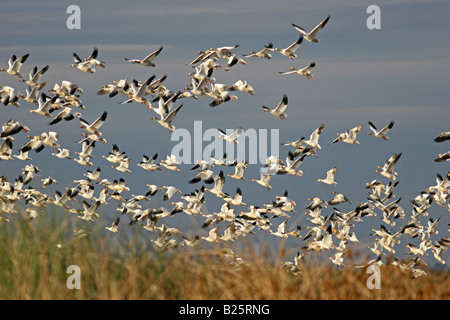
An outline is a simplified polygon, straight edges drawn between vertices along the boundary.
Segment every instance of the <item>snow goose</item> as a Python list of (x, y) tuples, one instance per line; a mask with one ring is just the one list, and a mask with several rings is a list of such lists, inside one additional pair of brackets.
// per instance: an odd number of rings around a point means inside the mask
[(383, 140), (388, 140), (388, 138), (386, 135), (389, 130), (392, 129), (393, 125), (394, 125), (394, 121), (391, 121), (388, 125), (384, 127), (380, 130), (378, 130), (372, 122), (368, 121), (369, 126), (372, 131), (373, 132), (369, 132), (369, 135), (373, 135), (375, 137), (379, 138)]
[(252, 86), (245, 80), (238, 80), (232, 85), (228, 88), (228, 90), (233, 91), (239, 91), (243, 92), (248, 93), (251, 95), (254, 95), (254, 91), (255, 92)]
[(82, 148), (81, 152), (76, 152), (74, 153), (83, 158), (92, 158), (92, 156), (91, 154), (95, 146), (95, 141), (91, 141), (93, 142), (85, 142), (82, 144)]
[(246, 65), (246, 61), (243, 59), (236, 56), (236, 54), (234, 54), (229, 57), (225, 70), (225, 71), (229, 71), (232, 67), (239, 63), (245, 65)]
[(273, 231), (269, 229), (269, 233), (272, 235), (277, 236), (283, 238), (287, 238), (288, 236), (288, 235), (285, 230), (285, 226), (286, 226), (288, 220), (284, 220), (283, 222), (278, 225), (277, 230), (278, 231), (274, 232)]
[(227, 135), (226, 132), (220, 129), (217, 130), (220, 132), (220, 133), (218, 137), (223, 139), (228, 142), (238, 144), (237, 138), (242, 134), (243, 130), (243, 128), (239, 127), (239, 128), (230, 134)]
[(90, 222), (94, 222), (94, 219), (97, 219), (99, 216), (97, 212), (96, 212), (100, 205), (101, 204), (100, 201), (95, 202), (95, 203), (90, 206), (89, 205), (85, 200), (83, 200), (82, 205), (83, 205), (83, 209), (81, 213), (78, 217), (79, 218)]
[(327, 171), (327, 175), (325, 179), (317, 179), (317, 181), (325, 183), (331, 185), (335, 185), (333, 186), (337, 187), (337, 182), (334, 181), (336, 172), (337, 172), (338, 168), (337, 166)]
[(127, 61), (128, 61), (134, 64), (138, 64), (147, 67), (155, 67), (155, 63), (153, 63), (153, 61), (160, 53), (163, 49), (163, 46), (161, 46), (161, 47), (153, 52), (152, 52), (143, 59), (132, 59), (124, 58), (126, 62)]
[(23, 63), (28, 59), (29, 55), (28, 53), (23, 56), (19, 58), (17, 58), (15, 54), (9, 59), (8, 64), (9, 65), (8, 69), (0, 69), (0, 71), (5, 71), (9, 74), (15, 76), (19, 77), (17, 78), (22, 78), (22, 74), (21, 76), (20, 71)]
[(208, 237), (202, 237), (203, 240), (210, 242), (219, 242), (218, 234), (219, 230), (219, 227), (215, 227), (209, 231), (209, 233)]
[(227, 165), (226, 161), (227, 157), (227, 153), (224, 153), (222, 157), (218, 159), (214, 158), (211, 156), (210, 160), (212, 163), (212, 164), (220, 166), (225, 166)]
[(231, 178), (239, 180), (246, 181), (246, 180), (243, 176), (244, 172), (247, 167), (249, 163), (249, 160), (242, 162), (237, 159), (235, 159), (235, 161), (229, 165), (230, 167), (234, 166), (235, 167), (235, 171), (234, 174), (227, 174), (227, 176), (231, 177)]
[(302, 36), (308, 41), (310, 42), (317, 43), (320, 41), (317, 37), (318, 32), (326, 25), (330, 18), (330, 16), (327, 16), (323, 21), (316, 26), (313, 30), (308, 33), (302, 28), (297, 25), (292, 23), (292, 25), (299, 33)]
[(374, 171), (384, 176), (392, 180), (396, 180), (397, 173), (394, 170), (402, 154), (402, 151), (398, 154), (394, 153), (385, 163), (382, 167), (377, 165), (377, 169)]
[(247, 204), (242, 202), (242, 190), (238, 187), (235, 194), (235, 197), (229, 201), (230, 204), (238, 206), (244, 206)]
[(111, 167), (121, 172), (128, 173), (126, 174), (131, 174), (131, 170), (129, 170), (129, 168), (130, 158), (125, 158), (121, 160), (118, 166), (114, 166), (112, 165)]
[(38, 105), (38, 100), (39, 94), (40, 92), (47, 83), (45, 81), (37, 86), (33, 87), (32, 91), (31, 89), (30, 91), (27, 87), (26, 90), (27, 95), (24, 98), (25, 101)]
[(100, 128), (104, 123), (106, 119), (107, 115), (107, 111), (104, 111), (102, 115), (95, 120), (94, 122), (90, 123), (85, 120), (81, 118), (80, 119), (81, 124), (80, 128), (84, 129), (90, 133), (100, 136), (102, 134), (99, 130)]
[(0, 135), (0, 138), (3, 139), (10, 138), (13, 142), (14, 140), (12, 136), (22, 131), (27, 132), (29, 132), (29, 128), (25, 125), (21, 124), (17, 121), (13, 119), (10, 119), (10, 120), (2, 125), (2, 131)]
[(29, 157), (28, 152), (29, 151), (22, 152), (24, 151), (20, 151), (19, 155), (14, 155), (14, 157), (20, 160), (24, 160), (22, 161), (29, 160), (33, 160)]
[(281, 72), (278, 73), (285, 75), (289, 74), (293, 74), (297, 73), (299, 75), (307, 77), (308, 79), (312, 79), (314, 76), (315, 75), (311, 74), (312, 67), (313, 69), (316, 65), (316, 63), (315, 62), (311, 62), (308, 66), (300, 69), (296, 69), (295, 67), (291, 67), (289, 70), (291, 71)]
[(278, 168), (278, 164), (274, 164), (267, 172), (262, 172), (260, 176), (260, 179), (254, 179), (250, 180), (256, 182), (262, 186), (266, 187), (269, 191), (272, 188), (270, 184), (269, 183), (273, 175), (274, 174), (275, 174)]
[(98, 53), (98, 48), (96, 47), (94, 47), (93, 51), (90, 55), (89, 57), (84, 59), (85, 62), (89, 62), (92, 65), (99, 66), (103, 68), (105, 68), (105, 62), (101, 61), (97, 59)]
[(120, 222), (120, 218), (118, 216), (115, 221), (112, 223), (111, 227), (105, 227), (105, 229), (110, 231), (111, 232), (115, 233), (119, 233), (118, 228)]
[(36, 113), (45, 116), (48, 118), (52, 117), (51, 116), (51, 112), (55, 110), (54, 105), (56, 101), (59, 97), (55, 96), (50, 99), (44, 94), (46, 93), (42, 93), (38, 102), (39, 104), (38, 108), (37, 109), (33, 109), (28, 112), (32, 113)]
[(61, 159), (71, 159), (70, 155), (70, 151), (68, 149), (62, 148), (64, 149), (58, 148), (58, 152), (57, 153), (53, 153), (51, 154)]
[(271, 44), (270, 42), (265, 48), (261, 50), (256, 52), (254, 51), (250, 51), (250, 53), (246, 55), (242, 55), (246, 58), (247, 57), (256, 57), (268, 59), (272, 59), (272, 57), (270, 53), (272, 51), (274, 51), (272, 42)]
[(345, 252), (339, 252), (334, 255), (335, 256), (330, 257), (330, 261), (331, 260), (334, 265), (335, 263), (338, 267), (342, 268), (340, 267), (344, 266), (343, 262), (344, 260), (344, 256)]
[(439, 134), (440, 135), (435, 138), (434, 137), (434, 141), (438, 143), (443, 142), (449, 140), (450, 140), (450, 131), (447, 132), (443, 132)]
[(302, 163), (304, 159), (307, 155), (305, 154), (294, 160), (294, 155), (290, 150), (286, 158), (286, 166), (282, 166), (277, 172), (277, 174), (290, 174), (295, 176), (300, 177), (303, 175), (303, 171), (299, 169), (299, 167)]
[(211, 86), (211, 90), (206, 94), (214, 99), (209, 105), (211, 107), (215, 107), (225, 102), (227, 102), (231, 100), (233, 101), (237, 100), (237, 96), (233, 95), (229, 95), (231, 94), (226, 90), (227, 86), (224, 84), (218, 84), (216, 83)]
[(170, 131), (168, 132), (173, 132), (176, 128), (175, 126), (171, 124), (173, 120), (177, 114), (180, 109), (182, 108), (183, 104), (180, 105), (180, 106), (173, 110), (164, 117), (163, 116), (160, 120), (156, 117), (152, 117), (151, 119), (155, 120), (162, 126), (168, 129)]
[(22, 152), (27, 152), (33, 149), (38, 153), (42, 151), (43, 150), (45, 146), (42, 140), (40, 135), (36, 136), (30, 136), (30, 135), (26, 137), (30, 140), (24, 144), (20, 150)]
[(74, 51), (73, 53), (73, 57), (74, 63), (69, 66), (71, 67), (75, 67), (79, 70), (88, 73), (94, 74), (96, 71), (93, 67), (92, 69), (92, 64), (88, 61), (83, 61)]
[(320, 135), (323, 131), (324, 127), (324, 124), (321, 124), (317, 129), (313, 131), (311, 135), (309, 140), (305, 141), (305, 143), (312, 147), (318, 149), (316, 148), (321, 149), (321, 147), (318, 142), (319, 140)]
[(119, 164), (126, 156), (125, 152), (120, 152), (119, 147), (116, 145), (118, 144), (113, 144), (113, 148), (111, 152), (109, 152), (107, 156), (104, 155), (101, 157), (112, 163)]
[(160, 188), (161, 190), (166, 189), (166, 191), (163, 197), (163, 200), (166, 201), (170, 199), (175, 193), (179, 193), (177, 194), (181, 195), (181, 192), (177, 187), (173, 186), (164, 186)]
[(450, 161), (450, 151), (447, 152), (443, 154), (439, 154), (438, 153), (437, 158), (434, 159), (435, 162), (441, 162)]
[(193, 179), (192, 179), (188, 181), (190, 184), (194, 184), (199, 182), (202, 181), (207, 184), (212, 184), (214, 181), (214, 172), (208, 169), (200, 171)]
[(8, 86), (0, 86), (0, 102), (4, 104), (4, 106), (9, 106), (7, 105), (15, 106), (16, 108), (20, 107), (20, 103), (17, 101), (25, 97), (20, 93), (16, 95), (17, 90), (15, 88)]
[(11, 139), (9, 138), (7, 138), (0, 146), (0, 159), (3, 160), (13, 160), (12, 156), (11, 158), (12, 153), (13, 143)]
[(159, 164), (156, 164), (155, 161), (158, 156), (158, 153), (156, 153), (150, 158), (145, 155), (143, 155), (143, 157), (142, 161), (137, 164), (139, 166), (145, 170), (148, 170), (153, 172), (156, 170), (161, 170)]
[(167, 154), (166, 159), (162, 160), (160, 164), (161, 165), (170, 170), (180, 172), (180, 171), (177, 167), (177, 165), (181, 164), (179, 162), (175, 155), (170, 154), (172, 155), (168, 156)]
[(327, 203), (330, 205), (336, 205), (345, 202), (347, 202), (351, 204), (351, 201), (344, 195), (340, 193), (334, 192), (333, 190), (332, 194), (336, 195)]
[(76, 112), (74, 113), (72, 112), (72, 108), (70, 107), (65, 107), (62, 111), (58, 113), (54, 119), (49, 123), (49, 125), (53, 125), (61, 121), (62, 120), (69, 121), (75, 118), (76, 117), (80, 118), (82, 116), (81, 113)]
[(338, 143), (336, 142), (342, 141), (349, 144), (353, 144), (356, 148), (359, 144), (359, 143), (356, 139), (357, 133), (359, 133), (363, 127), (364, 126), (360, 125), (358, 126), (353, 128), (348, 131), (345, 132), (340, 134), (338, 133), (337, 135), (339, 136), (330, 144)]
[(125, 104), (133, 102), (137, 102), (141, 104), (146, 105), (149, 109), (151, 106), (150, 102), (144, 97), (147, 95), (147, 88), (148, 90), (150, 84), (156, 76), (157, 75), (153, 75), (144, 82), (139, 84), (139, 82), (135, 79), (131, 82), (130, 87), (131, 87), (131, 91), (128, 95), (129, 99), (119, 103), (121, 104)]
[(288, 116), (284, 113), (287, 107), (288, 102), (288, 98), (287, 95), (284, 94), (282, 99), (279, 103), (275, 109), (271, 109), (265, 106), (262, 106), (264, 112), (268, 112), (273, 115), (283, 120), (284, 119)]
[(291, 45), (286, 48), (281, 49), (279, 48), (274, 48), (274, 51), (277, 51), (291, 59), (295, 59), (297, 58), (297, 54), (295, 54), (295, 52), (299, 47), (303, 40), (303, 37), (300, 36), (297, 41), (291, 44)]
[(39, 86), (39, 82), (45, 72), (49, 69), (49, 65), (47, 65), (38, 71), (38, 69), (36, 65), (29, 74), (29, 80), (20, 79), (21, 82), (25, 82), (27, 84), (31, 87), (35, 87)]
[(222, 191), (225, 181), (225, 177), (223, 171), (221, 170), (218, 175), (214, 175), (214, 186), (212, 189), (206, 188), (204, 189), (214, 194), (218, 197), (222, 197), (226, 195), (222, 192)]

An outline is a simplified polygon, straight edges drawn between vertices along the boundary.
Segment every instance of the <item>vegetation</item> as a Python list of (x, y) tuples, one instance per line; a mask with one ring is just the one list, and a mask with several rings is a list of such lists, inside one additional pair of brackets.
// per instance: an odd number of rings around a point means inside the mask
[[(80, 232), (77, 223), (68, 219), (49, 218), (42, 216), (32, 221), (18, 216), (9, 223), (0, 221), (0, 299), (171, 299), (248, 299), (252, 300), (273, 299), (450, 299), (450, 277), (448, 272), (434, 272), (427, 270), (428, 276), (414, 279), (394, 266), (381, 266), (381, 288), (370, 290), (365, 283), (370, 275), (362, 268), (345, 267), (341, 270), (329, 265), (321, 266), (314, 262), (304, 264), (300, 274), (295, 275), (288, 272), (275, 260), (284, 261), (289, 260), (281, 248), (276, 259), (272, 259), (263, 248), (262, 254), (238, 252), (243, 261), (226, 258), (223, 248), (199, 249), (187, 250), (183, 248), (162, 253), (149, 241), (133, 234), (129, 237), (119, 237), (112, 241), (99, 230), (92, 229), (90, 234)], [(67, 288), (67, 281), (71, 274), (66, 271), (70, 265), (80, 266), (80, 290)], [(354, 253), (349, 252), (348, 260)]]

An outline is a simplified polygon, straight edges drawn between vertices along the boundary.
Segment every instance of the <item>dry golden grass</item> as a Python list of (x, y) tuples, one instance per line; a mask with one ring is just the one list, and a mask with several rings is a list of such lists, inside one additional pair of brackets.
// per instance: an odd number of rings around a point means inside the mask
[[(412, 279), (395, 266), (381, 267), (381, 289), (367, 289), (366, 282), (369, 276), (365, 269), (346, 268), (339, 270), (330, 266), (320, 266), (314, 263), (305, 265), (300, 275), (292, 275), (280, 267), (280, 263), (272, 262), (266, 257), (240, 253), (246, 264), (234, 267), (220, 254), (221, 250), (174, 250), (164, 254), (156, 253), (152, 244), (133, 237), (125, 242), (115, 241), (112, 245), (109, 238), (91, 235), (78, 239), (74, 236), (68, 223), (59, 223), (39, 221), (28, 222), (22, 219), (14, 219), (18, 222), (0, 225), (0, 299), (165, 299), (176, 300), (205, 299), (230, 300), (241, 299), (258, 300), (262, 299), (279, 300), (310, 299), (450, 299), (450, 273), (433, 273), (427, 269), (428, 276)], [(66, 272), (69, 265), (79, 265), (81, 272), (81, 289), (69, 290), (65, 284), (69, 276)], [(280, 250), (281, 261), (285, 260), (284, 252)], [(55, 247), (62, 242), (63, 248)]]

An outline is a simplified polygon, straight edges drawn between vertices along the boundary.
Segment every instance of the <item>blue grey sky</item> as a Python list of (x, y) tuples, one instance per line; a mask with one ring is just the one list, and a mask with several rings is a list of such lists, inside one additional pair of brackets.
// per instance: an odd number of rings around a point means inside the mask
[[(449, 149), (449, 143), (435, 143), (432, 138), (449, 129), (450, 112), (449, 103), (449, 4), (445, 1), (402, 0), (394, 1), (273, 1), (192, 1), (99, 1), (91, 2), (55, 1), (23, 1), (2, 4), (0, 16), (0, 66), (5, 67), (11, 55), (31, 54), (21, 71), (24, 76), (35, 66), (42, 67), (49, 63), (50, 68), (43, 78), (47, 83), (46, 90), (67, 79), (85, 89), (80, 98), (86, 107), (82, 112), (84, 120), (92, 121), (107, 109), (109, 117), (101, 130), (108, 143), (95, 147), (93, 164), (90, 168), (50, 156), (50, 149), (39, 153), (30, 152), (33, 161), (0, 161), (0, 174), (15, 180), (27, 162), (40, 167), (42, 178), (52, 176), (60, 183), (47, 189), (51, 192), (69, 187), (88, 170), (102, 167), (102, 177), (112, 180), (123, 177), (132, 189), (128, 195), (145, 193), (147, 184), (176, 185), (186, 194), (201, 186), (186, 183), (195, 175), (188, 164), (180, 166), (182, 173), (166, 171), (151, 173), (136, 166), (144, 154), (151, 156), (157, 152), (161, 161), (178, 142), (171, 141), (171, 134), (151, 119), (153, 112), (136, 103), (120, 105), (124, 96), (110, 98), (95, 94), (104, 85), (123, 78), (143, 81), (154, 74), (158, 77), (167, 74), (166, 86), (173, 91), (182, 90), (192, 81), (186, 74), (192, 70), (187, 64), (197, 56), (197, 51), (239, 44), (234, 51), (239, 55), (262, 49), (269, 42), (280, 48), (288, 46), (298, 38), (298, 33), (290, 24), (295, 23), (309, 31), (330, 14), (330, 21), (319, 34), (320, 43), (303, 42), (294, 61), (274, 51), (272, 61), (248, 57), (246, 65), (237, 65), (227, 72), (222, 69), (213, 72), (217, 82), (229, 85), (240, 79), (248, 81), (255, 89), (254, 96), (238, 92), (238, 99), (213, 108), (208, 107), (209, 99), (184, 99), (182, 108), (173, 123), (178, 128), (184, 128), (193, 133), (193, 121), (202, 121), (203, 128), (279, 129), (280, 143), (308, 136), (321, 124), (325, 125), (317, 157), (307, 157), (301, 167), (304, 177), (276, 176), (271, 180), (272, 190), (268, 191), (250, 180), (259, 177), (260, 164), (249, 166), (246, 183), (227, 178), (224, 191), (233, 195), (237, 187), (242, 187), (245, 203), (261, 206), (287, 190), (297, 205), (296, 212), (286, 228), (293, 229), (300, 223), (304, 234), (309, 223), (303, 213), (310, 197), (317, 196), (329, 201), (332, 191), (343, 192), (353, 203), (337, 206), (343, 211), (350, 211), (367, 198), (365, 183), (377, 179), (387, 184), (387, 179), (373, 171), (394, 153), (404, 152), (397, 167), (399, 185), (393, 192), (408, 215), (412, 210), (410, 200), (435, 182), (436, 173), (444, 175), (450, 170), (449, 163), (437, 163), (432, 160)], [(1, 107), (0, 116), (2, 122), (12, 118), (29, 125), (32, 136), (52, 130), (60, 132), (60, 145), (74, 152), (81, 148), (73, 142), (80, 140), (82, 132), (77, 119), (50, 127), (46, 118), (28, 112), (34, 106), (22, 100), (20, 108)], [(99, 59), (106, 62), (106, 67), (91, 75), (69, 67), (72, 62), (72, 51), (86, 58), (95, 46), (99, 48)], [(110, 163), (100, 157), (112, 150), (112, 144), (117, 144), (131, 159), (130, 176), (110, 168)], [(361, 124), (363, 128), (358, 137), (360, 144), (357, 148), (341, 142), (331, 145), (337, 134)], [(434, 204), (429, 212), (433, 219), (442, 217), (435, 240), (448, 236), (449, 212)], [(370, 229), (379, 227), (381, 221), (376, 217), (368, 217), (355, 231), (362, 243), (371, 245)], [(161, 46), (165, 48), (155, 60), (156, 68), (147, 68), (125, 62), (123, 57), (142, 58)], [(263, 112), (262, 105), (274, 107), (284, 94), (288, 96), (287, 119), (281, 120)], [(367, 7), (374, 4), (381, 8), (381, 30), (370, 30), (366, 27)], [(68, 30), (66, 8), (73, 3), (81, 8), (81, 30)], [(369, 120), (380, 128), (392, 121), (396, 122), (386, 142), (369, 136)], [(315, 61), (314, 79), (277, 73), (293, 67), (303, 67)], [(10, 85), (24, 93), (26, 86), (13, 76), (1, 72), (0, 85)], [(337, 165), (337, 188), (316, 181)], [(117, 202), (103, 208), (106, 217), (100, 222), (108, 226), (114, 219)], [(214, 195), (206, 194), (206, 206), (209, 212), (219, 211), (221, 203)], [(192, 220), (174, 217), (169, 223), (180, 224), (192, 233), (206, 231), (191, 227)], [(290, 238), (288, 245), (293, 255), (303, 243)], [(22, 132), (14, 143), (15, 153), (27, 141)], [(172, 207), (156, 197), (147, 205)], [(290, 148), (280, 146), (280, 155), (283, 159)], [(267, 235), (258, 235), (262, 240), (280, 242)], [(393, 230), (397, 230), (407, 221), (399, 221)], [(233, 168), (224, 168), (225, 173), (233, 173)], [(330, 207), (323, 214), (333, 213)]]

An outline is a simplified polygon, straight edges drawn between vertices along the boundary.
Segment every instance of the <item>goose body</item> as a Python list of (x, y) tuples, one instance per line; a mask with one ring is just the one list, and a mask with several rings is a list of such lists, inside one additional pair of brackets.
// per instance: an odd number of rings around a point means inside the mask
[(300, 36), (297, 41), (293, 43), (289, 46), (285, 48), (279, 49), (281, 48), (274, 48), (274, 51), (278, 51), (279, 52), (283, 55), (288, 57), (291, 59), (296, 59), (298, 56), (295, 52), (299, 47), (303, 40), (303, 38), (304, 37)]
[(281, 100), (275, 109), (271, 109), (265, 106), (262, 107), (265, 113), (266, 112), (267, 112), (283, 120), (284, 119), (288, 116), (284, 113), (287, 107), (288, 102), (288, 98), (287, 95), (283, 95), (282, 102)]
[(279, 72), (279, 73), (284, 75), (291, 74), (296, 74), (307, 77), (308, 79), (312, 79), (314, 76), (315, 75), (311, 74), (312, 67), (313, 69), (316, 65), (316, 63), (315, 62), (311, 62), (308, 66), (300, 69), (297, 69), (293, 67), (290, 68), (290, 71), (283, 72)]
[(8, 61), (8, 69), (0, 69), (0, 71), (5, 71), (9, 74), (15, 76), (19, 77), (17, 78), (22, 78), (22, 74), (21, 76), (20, 71), (23, 63), (28, 59), (29, 55), (28, 53), (23, 56), (19, 58), (17, 58), (14, 54)]
[(330, 16), (328, 16), (312, 30), (308, 33), (302, 28), (297, 25), (292, 23), (292, 25), (299, 33), (302, 36), (308, 41), (310, 42), (317, 43), (320, 41), (317, 37), (319, 31), (326, 25), (330, 18)]
[(163, 46), (160, 47), (160, 48), (152, 52), (144, 58), (142, 59), (131, 59), (125, 58), (125, 61), (128, 61), (134, 64), (138, 64), (147, 67), (155, 67), (155, 63), (153, 63), (153, 61), (160, 53), (163, 49)]

